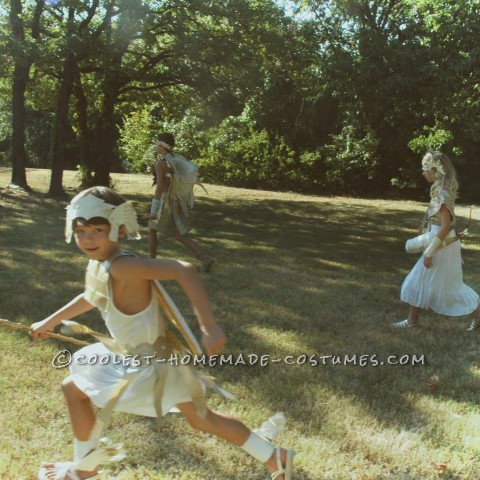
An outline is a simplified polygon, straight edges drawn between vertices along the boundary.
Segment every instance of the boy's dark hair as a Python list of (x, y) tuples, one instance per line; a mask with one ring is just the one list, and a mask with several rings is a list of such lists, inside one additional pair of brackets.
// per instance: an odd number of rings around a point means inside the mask
[(125, 198), (110, 188), (102, 186), (95, 186), (84, 190), (81, 194), (81, 198), (89, 194), (93, 195), (100, 199), (104, 200), (107, 203), (116, 206), (120, 205), (126, 202)]
[[(156, 139), (161, 142), (165, 142), (166, 144), (170, 145), (171, 149), (172, 151), (175, 145), (175, 139), (172, 133), (165, 132), (157, 135)], [(152, 181), (152, 186), (156, 185), (157, 181), (157, 179), (155, 173), (154, 173)]]
[(171, 146), (171, 149), (173, 149), (175, 145), (175, 139), (172, 133), (161, 133), (157, 135), (157, 141), (165, 142), (166, 143)]
[[(81, 198), (89, 194), (93, 195), (109, 204), (116, 206), (120, 205), (126, 202), (125, 198), (110, 188), (102, 186), (95, 186), (85, 190), (81, 192)], [(98, 225), (109, 224), (108, 220), (102, 217), (94, 217), (87, 220), (80, 218), (74, 219), (73, 224), (74, 228), (78, 221), (83, 224)]]

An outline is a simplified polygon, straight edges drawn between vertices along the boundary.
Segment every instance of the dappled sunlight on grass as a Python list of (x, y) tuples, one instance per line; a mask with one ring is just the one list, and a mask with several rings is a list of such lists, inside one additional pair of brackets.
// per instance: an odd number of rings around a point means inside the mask
[[(317, 197), (206, 185), (209, 195), (197, 188), (196, 219), (192, 236), (217, 259), (212, 274), (201, 274), (216, 316), (230, 337), (226, 355), (268, 355), (269, 365), (220, 365), (203, 369), (240, 400), (233, 403), (213, 394), (208, 397), (212, 408), (237, 416), (253, 429), (274, 412), (283, 409), (288, 419), (287, 429), (278, 442), (297, 449), (296, 480), (412, 480), (435, 478), (431, 462), (448, 463), (450, 478), (472, 480), (480, 467), (478, 442), (480, 381), (477, 336), (465, 334), (468, 317), (450, 318), (426, 312), (417, 329), (394, 331), (390, 323), (406, 318), (406, 307), (399, 299), (400, 285), (418, 256), (405, 254), (404, 241), (416, 235), (426, 205), (415, 202)], [(28, 170), (29, 182), (37, 192), (30, 195), (11, 189), (0, 190), (0, 213), (5, 220), (0, 227), (0, 317), (27, 324), (42, 319), (83, 290), (85, 261), (74, 244), (67, 245), (63, 238), (65, 203), (47, 198), (49, 175), (45, 170)], [(4, 428), (0, 443), (16, 460), (15, 466), (0, 463), (1, 478), (17, 480), (27, 471), (33, 475), (32, 465), (51, 457), (61, 461), (70, 455), (70, 429), (59, 386), (66, 372), (55, 370), (49, 365), (55, 352), (66, 345), (51, 341), (32, 347), (22, 334), (0, 331), (3, 350), (1, 388), (17, 399), (21, 420), (1, 411), (0, 418)], [(125, 441), (129, 455), (125, 463), (106, 468), (119, 479), (228, 479), (249, 480), (266, 478), (263, 467), (225, 443), (192, 431), (178, 415), (162, 419), (160, 436), (153, 419), (116, 414), (108, 431), (113, 439)], [(137, 206), (143, 240), (124, 244), (144, 257), (148, 250), (146, 231), (152, 189), (149, 175), (114, 175), (115, 187)], [(463, 252), (465, 282), (480, 291), (479, 213), (475, 210)], [(174, 282), (164, 283), (197, 335), (198, 329), (189, 301)], [(160, 254), (196, 263), (187, 250), (169, 238), (159, 237)], [(91, 312), (80, 319), (98, 329), (105, 329), (97, 313)], [(75, 172), (64, 172), (68, 195), (76, 193)], [(389, 364), (387, 360), (416, 357), (425, 359), (424, 364)], [(17, 439), (25, 435), (30, 443), (28, 455), (14, 446)], [(425, 380), (435, 375), (440, 379), (436, 391), (429, 391)], [(1, 171), (0, 185), (8, 184), (8, 172)], [(461, 205), (456, 213), (466, 216), (469, 209)], [(29, 402), (44, 414), (42, 418), (29, 408)]]

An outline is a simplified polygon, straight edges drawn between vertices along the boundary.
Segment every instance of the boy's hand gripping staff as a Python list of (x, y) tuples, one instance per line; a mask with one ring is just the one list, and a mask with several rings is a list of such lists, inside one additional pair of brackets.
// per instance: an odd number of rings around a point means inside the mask
[[(0, 319), (0, 326), (9, 328), (9, 329), (28, 332), (32, 331), (31, 327), (20, 323), (16, 323), (5, 319)], [(51, 332), (48, 332), (48, 337), (72, 343), (83, 346), (91, 345), (89, 343), (84, 341), (80, 340), (67, 336)]]

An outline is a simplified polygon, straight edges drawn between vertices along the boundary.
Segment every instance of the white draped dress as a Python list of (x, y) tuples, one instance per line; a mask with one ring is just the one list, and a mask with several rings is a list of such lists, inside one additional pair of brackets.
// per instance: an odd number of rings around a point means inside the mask
[[(478, 308), (479, 295), (471, 288), (463, 282), (463, 277), (461, 251), (461, 242), (458, 240), (438, 250), (432, 257), (433, 266), (429, 269), (425, 268), (422, 255), (404, 281), (401, 290), (401, 300), (413, 306), (432, 310), (440, 314), (451, 316), (460, 316), (470, 314)], [(437, 215), (442, 204), (446, 205), (454, 220), (454, 207), (453, 200), (448, 192), (442, 191), (438, 199), (432, 199), (428, 212), (429, 220)], [(440, 230), (440, 225), (430, 224), (430, 230), (434, 232)], [(452, 229), (449, 235), (455, 234)]]

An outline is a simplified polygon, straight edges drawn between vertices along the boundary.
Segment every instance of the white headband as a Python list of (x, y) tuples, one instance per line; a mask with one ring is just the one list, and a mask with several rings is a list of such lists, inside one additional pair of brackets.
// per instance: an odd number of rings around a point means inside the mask
[(172, 146), (165, 142), (158, 140), (157, 139), (157, 144), (164, 147), (165, 148), (169, 150), (172, 150), (173, 148)]
[(435, 169), (437, 173), (442, 173), (440, 174), (445, 175), (445, 172), (443, 166), (439, 160), (435, 161), (433, 155), (429, 154), (426, 159), (425, 156), (422, 161), (422, 167), (424, 171), (431, 171)]
[(90, 193), (79, 198), (74, 197), (71, 202), (66, 208), (67, 212), (66, 218), (65, 237), (66, 242), (70, 244), (73, 231), (73, 221), (78, 218), (81, 218), (88, 222), (91, 218), (98, 217), (105, 218), (111, 226), (109, 235), (109, 239), (114, 242), (118, 242), (118, 233), (121, 225), (125, 225), (128, 239), (139, 239), (141, 238), (138, 232), (139, 228), (133, 204), (129, 201), (123, 203), (117, 206), (110, 204)]

